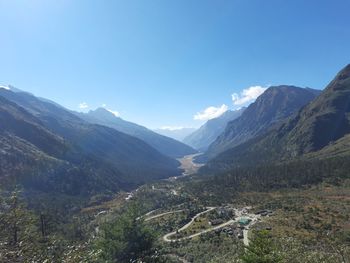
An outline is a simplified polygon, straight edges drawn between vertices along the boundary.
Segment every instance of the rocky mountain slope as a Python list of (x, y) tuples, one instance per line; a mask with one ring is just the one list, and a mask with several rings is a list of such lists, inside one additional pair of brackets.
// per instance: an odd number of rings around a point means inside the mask
[(224, 170), (229, 169), (235, 166), (244, 166), (275, 162), (286, 162), (293, 159), (326, 158), (330, 158), (341, 155), (345, 155), (349, 152), (350, 114), (350, 64), (341, 70), (337, 75), (317, 98), (309, 103), (293, 116), (282, 121), (273, 129), (264, 135), (256, 137), (227, 151), (224, 152), (212, 160), (208, 165), (212, 170)]
[(232, 148), (266, 132), (275, 124), (298, 111), (301, 108), (314, 99), (320, 92), (320, 91), (307, 88), (301, 88), (293, 86), (274, 86), (269, 88), (253, 103), (245, 110), (241, 117), (233, 121), (229, 122), (225, 130), (210, 146), (205, 156), (208, 159), (212, 158), (224, 151)]

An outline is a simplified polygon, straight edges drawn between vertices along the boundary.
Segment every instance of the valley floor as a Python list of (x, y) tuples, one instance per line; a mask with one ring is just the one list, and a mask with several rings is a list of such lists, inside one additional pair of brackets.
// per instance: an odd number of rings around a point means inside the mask
[(227, 184), (224, 190), (207, 187), (199, 177), (192, 174), (199, 167), (192, 161), (193, 156), (188, 156), (183, 159), (184, 177), (162, 180), (144, 185), (129, 193), (118, 193), (113, 200), (91, 204), (80, 211), (72, 225), (65, 226), (69, 235), (78, 236), (66, 252), (68, 258), (75, 257), (79, 260), (65, 262), (86, 262), (80, 260), (85, 255), (95, 254), (93, 242), (103, 235), (105, 223), (116, 222), (127, 213), (129, 208), (136, 205), (139, 213), (136, 219), (154, 232), (156, 236), (155, 248), (158, 254), (166, 258), (166, 262), (187, 262), (202, 263), (211, 262), (215, 263), (228, 262), (242, 263), (240, 258), (246, 247), (253, 243), (256, 231), (267, 231), (274, 248), (284, 260), (277, 262), (286, 263), (350, 263), (350, 180), (333, 183), (324, 182), (318, 185), (295, 189), (289, 188), (264, 192), (237, 192)]
[[(327, 262), (332, 263), (350, 262), (350, 252), (349, 248), (350, 236), (350, 181), (347, 180), (338, 185), (323, 183), (312, 187), (297, 189), (285, 189), (268, 192), (245, 192), (225, 197), (223, 201), (204, 188), (197, 189), (194, 184), (197, 179), (190, 176), (199, 167), (192, 161), (193, 155), (185, 157), (182, 161), (185, 177), (168, 180), (164, 180), (140, 187), (131, 194), (121, 194), (114, 200), (94, 208), (98, 211), (109, 211), (97, 217), (100, 221), (111, 220), (122, 207), (132, 202), (142, 203), (145, 223), (157, 232), (159, 236), (158, 247), (163, 255), (169, 255), (169, 262), (240, 262), (238, 258), (256, 230), (267, 230), (275, 241), (282, 254), (292, 262)], [(295, 255), (290, 254), (293, 250)]]

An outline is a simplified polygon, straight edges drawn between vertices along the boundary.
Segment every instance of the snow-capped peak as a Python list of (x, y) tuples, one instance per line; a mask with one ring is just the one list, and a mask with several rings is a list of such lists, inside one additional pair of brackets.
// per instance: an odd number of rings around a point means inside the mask
[(0, 85), (0, 88), (7, 90), (11, 90), (11, 88), (9, 86), (5, 85)]

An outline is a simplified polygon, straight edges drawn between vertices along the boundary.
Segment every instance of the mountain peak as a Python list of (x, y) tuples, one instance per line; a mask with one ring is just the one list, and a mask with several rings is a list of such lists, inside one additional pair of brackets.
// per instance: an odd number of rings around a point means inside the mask
[(125, 120), (117, 116), (116, 112), (114, 112), (104, 107), (100, 107), (95, 110), (91, 110), (87, 113), (79, 113), (78, 116), (88, 122), (105, 126), (112, 128), (118, 131), (135, 137), (145, 142), (157, 150), (161, 153), (169, 157), (176, 158), (183, 157), (183, 156), (196, 153), (196, 151), (189, 146), (182, 143), (173, 139), (163, 136), (150, 130), (143, 126)]
[(2, 89), (14, 92), (23, 92), (22, 90), (18, 89), (13, 86), (8, 84), (9, 85), (6, 85), (0, 84), (0, 89)]
[(350, 64), (349, 64), (343, 68), (338, 74), (335, 79), (338, 80), (343, 80), (349, 78), (350, 78)]
[(246, 109), (240, 117), (233, 121), (229, 122), (225, 130), (210, 146), (206, 154), (209, 159), (218, 154), (245, 142), (256, 136), (264, 134), (275, 124), (279, 122), (279, 121), (292, 115), (315, 98), (320, 93), (315, 90), (309, 91), (311, 90), (289, 85), (271, 86), (253, 103)]
[[(299, 158), (304, 155), (309, 157), (316, 156), (325, 149), (329, 156), (341, 155), (348, 150), (347, 142), (349, 137), (350, 129), (350, 65), (347, 66), (341, 70), (320, 95), (308, 103), (288, 119), (281, 120), (280, 125), (276, 126), (266, 133), (259, 137), (255, 136), (243, 144), (237, 144), (227, 150), (216, 157), (210, 164), (219, 169), (219, 167), (227, 167), (232, 164), (237, 165), (242, 165), (282, 161), (288, 161), (292, 158)], [(303, 99), (307, 94), (301, 94)], [(249, 107), (245, 112), (249, 112)]]
[(12, 89), (8, 86), (10, 85), (0, 85), (0, 88), (3, 89), (7, 90), (11, 90)]
[(94, 110), (90, 110), (89, 112), (95, 112), (109, 114), (113, 114), (107, 110), (107, 109), (103, 107), (99, 107)]
[(106, 118), (111, 119), (117, 118), (120, 119), (120, 117), (115, 113), (103, 107), (99, 107), (94, 110), (91, 110), (87, 113), (91, 116), (102, 118)]
[(272, 92), (282, 92), (295, 91), (299, 91), (305, 89), (303, 90), (312, 91), (317, 91), (317, 90), (310, 88), (303, 88), (292, 85), (276, 85), (274, 86), (270, 86), (260, 97)]

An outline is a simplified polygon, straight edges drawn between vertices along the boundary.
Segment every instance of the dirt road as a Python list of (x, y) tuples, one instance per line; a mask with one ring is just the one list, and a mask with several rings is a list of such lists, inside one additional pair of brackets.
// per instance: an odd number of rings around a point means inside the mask
[(243, 217), (245, 217), (251, 219), (251, 221), (247, 227), (243, 231), (243, 241), (246, 246), (250, 245), (249, 244), (249, 241), (248, 236), (249, 228), (257, 222), (260, 215), (259, 215), (244, 213), (245, 209), (235, 209), (236, 218), (228, 221), (217, 226), (206, 229), (199, 232), (182, 238), (174, 239), (170, 239), (170, 236), (171, 237), (177, 233), (183, 231), (192, 225), (192, 224), (196, 218), (215, 209), (217, 207), (209, 207), (204, 211), (199, 213), (192, 218), (191, 221), (181, 228), (176, 231), (167, 234), (163, 236), (163, 240), (166, 242), (182, 241), (183, 240), (190, 239), (215, 230), (220, 229), (238, 222)]
[[(197, 214), (193, 217), (192, 218), (189, 223), (188, 223), (176, 231), (169, 233), (163, 236), (163, 240), (167, 242), (169, 242), (176, 241), (169, 238), (174, 235), (178, 232), (184, 231), (186, 229), (193, 223), (196, 218), (215, 209), (215, 207), (208, 207), (207, 210), (201, 212)], [(177, 241), (183, 239), (176, 239)]]

